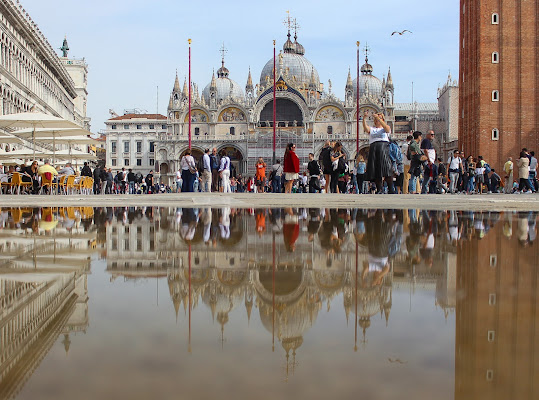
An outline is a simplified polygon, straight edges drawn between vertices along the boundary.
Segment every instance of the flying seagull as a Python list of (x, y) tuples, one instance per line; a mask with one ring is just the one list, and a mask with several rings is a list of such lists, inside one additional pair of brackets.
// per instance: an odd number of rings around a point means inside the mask
[(400, 31), (402, 32), (396, 31), (395, 31), (390, 35), (393, 36), (395, 34), (403, 35), (406, 32), (412, 33), (411, 31), (404, 29), (406, 30)]

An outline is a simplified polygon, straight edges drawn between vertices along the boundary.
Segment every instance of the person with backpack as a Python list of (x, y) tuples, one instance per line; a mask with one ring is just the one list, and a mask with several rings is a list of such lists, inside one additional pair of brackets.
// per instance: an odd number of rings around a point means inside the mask
[(401, 149), (397, 142), (394, 140), (390, 140), (390, 156), (392, 163), (392, 167), (395, 178), (395, 184), (397, 192), (400, 187), (400, 193), (402, 193), (403, 179), (403, 171), (404, 173), (403, 164), (403, 157)]
[(84, 165), (81, 171), (81, 176), (92, 177), (92, 171), (88, 164), (88, 162), (84, 162)]
[(320, 185), (320, 181), (319, 179), (321, 171), (320, 167), (318, 163), (314, 158), (314, 154), (309, 152), (309, 162), (307, 166), (308, 171), (310, 176), (309, 185), (309, 193), (316, 193), (321, 191)]
[(212, 186), (211, 191), (215, 192), (219, 191), (219, 181), (220, 175), (219, 171), (220, 165), (220, 159), (216, 149), (215, 146), (212, 150), (212, 154), (208, 157), (210, 157), (210, 162), (212, 178)]
[(406, 156), (403, 159), (403, 189), (402, 193), (407, 194), (409, 193), (408, 187), (409, 187), (410, 176), (409, 173), (411, 161), (411, 155), (409, 151), (409, 145), (413, 139), (413, 135), (408, 135), (405, 143), (402, 145), (401, 150), (402, 154)]

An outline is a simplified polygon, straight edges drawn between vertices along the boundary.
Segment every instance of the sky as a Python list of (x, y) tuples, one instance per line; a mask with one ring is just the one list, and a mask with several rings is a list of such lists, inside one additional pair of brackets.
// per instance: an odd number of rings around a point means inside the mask
[[(219, 50), (223, 44), (227, 50), (225, 65), (230, 71), (230, 77), (244, 89), (250, 67), (254, 84), (259, 82), (261, 69), (273, 56), (273, 38), (277, 41), (277, 53), (286, 41), (287, 28), (284, 23), (288, 14), (300, 24), (298, 40), (306, 49), (305, 57), (315, 66), (325, 89), (331, 79), (334, 94), (344, 100), (344, 90), (349, 67), (355, 79), (357, 40), (362, 49), (367, 42), (370, 49), (369, 62), (374, 68), (373, 74), (381, 80), (390, 66), (395, 88), (395, 102), (409, 102), (413, 100), (421, 102), (437, 102), (437, 88), (445, 83), (450, 71), (454, 79), (458, 78), (459, 0), (436, 1), (426, 0), (379, 0), (375, 2), (334, 0), (330, 1), (306, 0), (262, 2), (249, 0), (230, 1), (138, 0), (19, 0), (54, 48), (58, 49), (66, 35), (70, 47), (69, 58), (84, 58), (88, 64), (88, 114), (91, 119), (91, 131), (96, 133), (105, 128), (104, 122), (110, 117), (109, 108), (121, 115), (125, 110), (134, 109), (165, 114), (177, 70), (181, 86), (188, 75), (188, 38), (192, 38), (191, 59), (192, 81), (198, 85), (200, 93), (211, 80), (212, 71), (220, 68), (221, 56)], [(401, 36), (391, 32), (405, 29), (412, 31)], [(359, 64), (364, 62), (363, 50)]]

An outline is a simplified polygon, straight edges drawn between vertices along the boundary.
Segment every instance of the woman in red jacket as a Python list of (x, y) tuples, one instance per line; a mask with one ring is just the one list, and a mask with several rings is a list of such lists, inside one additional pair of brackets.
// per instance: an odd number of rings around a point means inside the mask
[(285, 175), (285, 181), (286, 179), (285, 188), (285, 193), (291, 193), (293, 184), (295, 179), (298, 179), (299, 175), (299, 159), (295, 152), (296, 145), (292, 143), (288, 143), (284, 156), (284, 164), (283, 171)]

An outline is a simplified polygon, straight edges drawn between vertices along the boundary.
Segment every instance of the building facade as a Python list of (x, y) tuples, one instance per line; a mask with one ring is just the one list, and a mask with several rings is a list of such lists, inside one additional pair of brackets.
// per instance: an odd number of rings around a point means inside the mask
[[(261, 71), (259, 82), (254, 85), (250, 69), (244, 88), (231, 78), (223, 57), (221, 66), (202, 91), (194, 83), (190, 89), (186, 81), (181, 88), (177, 75), (171, 94), (167, 112), (168, 131), (157, 138), (156, 145), (156, 159), (162, 180), (172, 179), (171, 173), (178, 168), (180, 157), (188, 147), (189, 128), (191, 129), (192, 147), (195, 157), (199, 156), (205, 148), (215, 148), (228, 154), (236, 171), (243, 174), (254, 173), (255, 162), (260, 156), (270, 163), (273, 155), (273, 58), (269, 60)], [(289, 30), (287, 39), (276, 60), (276, 157), (282, 158), (287, 143), (292, 142), (297, 145), (297, 152), (302, 163), (306, 164), (309, 152), (313, 152), (317, 157), (326, 140), (341, 141), (349, 160), (356, 157), (357, 113), (356, 92), (359, 86), (359, 113), (362, 118), (364, 111), (383, 112), (389, 125), (394, 126), (394, 88), (390, 70), (382, 80), (373, 75), (373, 66), (369, 64), (367, 50), (358, 83), (348, 71), (344, 100), (337, 98), (332, 89), (330, 80), (326, 91), (315, 67), (305, 56), (305, 49), (297, 40), (297, 34), (292, 42)], [(368, 151), (368, 138), (360, 123), (359, 130), (360, 151)], [(191, 120), (189, 124), (189, 92), (191, 92)]]
[(503, 1), (495, 0), (482, 0), (476, 1), (460, 0), (460, 90), (459, 141), (466, 154), (481, 155), (496, 169), (501, 168), (508, 156), (518, 157), (521, 148), (536, 149), (539, 144), (539, 48), (537, 40), (539, 33), (538, 14), (539, 0), (526, 1), (514, 0)]
[(0, 3), (0, 115), (9, 114), (28, 111), (32, 109), (54, 115), (75, 122), (84, 127), (89, 128), (89, 120), (86, 116), (86, 103), (87, 93), (86, 88), (87, 66), (83, 60), (69, 60), (65, 51), (63, 59), (58, 56), (37, 25), (19, 3), (12, 0), (7, 0)]
[[(114, 170), (118, 170), (122, 168), (131, 169), (136, 173), (146, 174), (151, 170), (155, 169), (155, 143), (159, 135), (167, 134), (167, 118), (159, 114), (149, 114), (129, 113), (119, 116), (113, 112), (110, 113), (114, 116), (105, 122), (106, 128), (104, 134), (106, 138), (106, 158), (105, 165), (112, 168)], [(164, 173), (169, 173), (165, 169)]]

